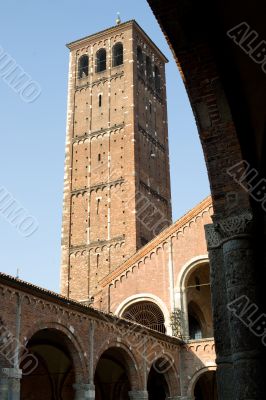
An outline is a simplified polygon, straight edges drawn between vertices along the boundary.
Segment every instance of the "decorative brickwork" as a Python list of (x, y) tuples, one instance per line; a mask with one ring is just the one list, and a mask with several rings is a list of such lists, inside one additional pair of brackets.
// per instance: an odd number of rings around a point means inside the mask
[[(69, 44), (70, 56), (68, 95), (68, 110), (62, 240), (61, 292), (68, 297), (82, 301), (87, 301), (99, 291), (99, 282), (118, 267), (129, 257), (171, 223), (171, 210), (166, 103), (164, 64), (167, 60), (134, 20), (125, 23)], [(115, 56), (114, 50), (122, 48), (122, 52)]]

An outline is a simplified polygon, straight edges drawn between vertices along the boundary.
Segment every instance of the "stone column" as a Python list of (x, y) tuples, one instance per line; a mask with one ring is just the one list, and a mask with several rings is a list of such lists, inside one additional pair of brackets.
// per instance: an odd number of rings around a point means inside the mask
[(1, 370), (0, 379), (0, 399), (3, 400), (20, 400), (20, 382), (22, 375), (22, 370), (15, 368), (4, 368)]
[(128, 393), (129, 395), (130, 400), (148, 400), (148, 392), (146, 391), (131, 391)]
[(205, 231), (210, 263), (210, 278), (211, 286), (212, 308), (214, 335), (216, 352), (217, 374), (217, 386), (220, 400), (232, 400), (233, 376), (233, 366), (231, 358), (231, 340), (229, 328), (229, 320), (227, 304), (228, 304), (225, 276), (223, 255), (222, 242), (220, 235), (215, 229), (214, 224), (205, 225)]
[[(254, 334), (247, 323), (243, 321), (243, 314), (247, 313), (244, 306), (237, 316), (232, 310), (230, 304), (240, 298), (247, 299), (249, 304), (258, 304), (256, 289), (255, 268), (252, 240), (252, 213), (247, 209), (240, 214), (223, 219), (214, 216), (213, 231), (217, 234), (214, 240), (216, 246), (210, 246), (210, 234), (208, 238), (209, 242), (212, 279), (212, 289), (215, 338), (217, 343), (218, 379), (218, 397), (222, 400), (250, 400), (260, 400), (264, 397), (262, 369), (260, 354), (262, 348), (261, 339)], [(229, 381), (232, 375), (233, 381), (230, 394)], [(230, 341), (230, 355), (225, 351)], [(229, 363), (233, 364), (233, 371)]]
[(75, 400), (95, 400), (95, 386), (92, 384), (74, 384), (73, 386), (76, 392), (75, 395)]

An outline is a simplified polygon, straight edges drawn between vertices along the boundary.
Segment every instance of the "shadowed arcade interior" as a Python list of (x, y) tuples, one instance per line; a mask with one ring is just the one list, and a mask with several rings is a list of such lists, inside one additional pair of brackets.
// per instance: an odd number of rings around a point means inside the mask
[(217, 394), (216, 377), (216, 372), (214, 371), (208, 371), (201, 375), (197, 381), (195, 387), (194, 392), (195, 400), (218, 400)]
[(28, 375), (23, 375), (21, 385), (21, 400), (45, 400), (49, 399), (54, 400), (72, 400), (74, 397), (74, 392), (73, 385), (75, 382), (75, 374), (73, 362), (66, 342), (67, 342), (65, 335), (53, 329), (45, 329), (34, 334), (28, 343), (27, 348), (38, 360), (38, 367)]
[(158, 359), (152, 366), (149, 373), (147, 385), (148, 397), (149, 400), (164, 400), (168, 399), (170, 395), (168, 385), (164, 374), (162, 368), (163, 368), (165, 367), (165, 363), (162, 359)]
[(129, 378), (129, 374), (127, 361), (123, 350), (116, 348), (110, 348), (103, 353), (98, 362), (96, 369), (95, 376), (95, 380), (96, 400), (129, 400), (128, 392), (131, 390), (131, 386)]

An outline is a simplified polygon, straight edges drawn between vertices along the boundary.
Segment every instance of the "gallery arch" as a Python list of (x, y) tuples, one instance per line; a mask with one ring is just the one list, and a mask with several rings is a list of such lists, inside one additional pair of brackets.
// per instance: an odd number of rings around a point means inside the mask
[(22, 362), (21, 366), (23, 373), (21, 383), (21, 400), (26, 400), (38, 398), (40, 400), (44, 400), (49, 398), (57, 399), (72, 400), (75, 395), (74, 386), (78, 372), (78, 368), (75, 364), (73, 353), (75, 352), (73, 345), (67, 336), (58, 330), (54, 329), (41, 329), (32, 336), (27, 345), (27, 350), (37, 358), (36, 368), (27, 373), (27, 364)]
[(95, 400), (129, 400), (129, 392), (132, 388), (132, 369), (134, 369), (133, 361), (130, 358), (124, 349), (116, 347), (111, 347), (102, 354), (97, 364), (94, 378), (95, 388)]
[(157, 364), (156, 362), (151, 368), (148, 377), (147, 386), (148, 396), (149, 400), (167, 400), (170, 395), (169, 389), (165, 375), (160, 370), (157, 366), (159, 365), (159, 360)]
[(207, 371), (200, 375), (195, 385), (194, 392), (194, 399), (197, 400), (218, 400), (217, 394), (216, 375), (216, 371)]

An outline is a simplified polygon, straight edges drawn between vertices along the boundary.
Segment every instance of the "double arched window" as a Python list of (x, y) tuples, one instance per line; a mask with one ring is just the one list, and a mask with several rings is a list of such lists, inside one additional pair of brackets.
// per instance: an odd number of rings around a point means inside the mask
[(101, 72), (105, 70), (106, 70), (106, 50), (103, 48), (102, 48), (98, 50), (96, 54), (96, 66), (95, 71), (97, 72)]
[(112, 49), (112, 66), (115, 67), (120, 65), (123, 64), (123, 44), (120, 42), (114, 45)]
[(87, 55), (83, 55), (79, 58), (78, 69), (78, 78), (80, 79), (88, 76), (89, 72), (89, 59)]

